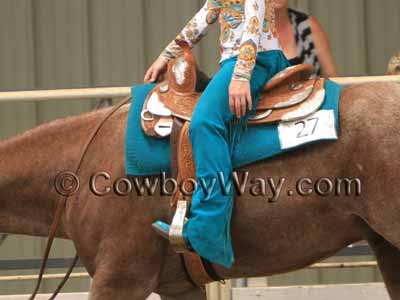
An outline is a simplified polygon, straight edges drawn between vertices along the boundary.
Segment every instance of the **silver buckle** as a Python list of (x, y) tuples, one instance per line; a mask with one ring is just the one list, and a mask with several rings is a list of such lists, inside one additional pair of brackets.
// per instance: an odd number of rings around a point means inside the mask
[[(150, 112), (148, 109), (144, 109), (143, 111), (142, 109), (141, 115), (141, 119), (144, 121), (153, 121), (154, 119), (154, 115), (151, 113)], [(146, 114), (149, 115), (151, 116), (149, 117), (147, 117)]]

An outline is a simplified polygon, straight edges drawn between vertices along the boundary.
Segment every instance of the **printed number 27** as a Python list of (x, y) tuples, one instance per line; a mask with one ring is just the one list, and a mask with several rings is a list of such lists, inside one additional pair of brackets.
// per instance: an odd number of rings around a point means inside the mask
[(318, 117), (314, 117), (309, 119), (300, 121), (296, 123), (295, 122), (295, 126), (299, 126), (298, 125), (302, 128), (301, 129), (297, 135), (297, 138), (302, 138), (313, 135), (315, 132), (316, 128), (318, 124), (319, 119)]

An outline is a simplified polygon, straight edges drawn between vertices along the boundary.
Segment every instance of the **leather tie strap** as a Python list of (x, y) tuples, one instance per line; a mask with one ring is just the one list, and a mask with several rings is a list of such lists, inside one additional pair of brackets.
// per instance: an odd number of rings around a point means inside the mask
[[(34, 300), (37, 294), (42, 282), (45, 270), (52, 245), (58, 228), (61, 222), (63, 213), (69, 196), (62, 196), (57, 206), (53, 221), (50, 227), (45, 251), (40, 270), (36, 286), (29, 300)], [(79, 161), (75, 169), (75, 174), (78, 174), (82, 164), (84, 158), (87, 153), (89, 147), (97, 135), (100, 130), (108, 119), (117, 111), (124, 105), (130, 102), (131, 96), (125, 98), (110, 110), (104, 117), (95, 129), (87, 141), (87, 142), (83, 148)], [(74, 260), (64, 278), (60, 283), (56, 290), (51, 297), (50, 300), (55, 298), (61, 290), (67, 281), (75, 266), (78, 260), (78, 256), (75, 256)]]
[[(171, 137), (175, 140), (178, 136), (178, 141), (174, 143), (174, 148), (172, 148), (172, 154), (177, 160), (177, 164), (173, 164), (172, 168), (178, 168), (178, 182), (180, 186), (184, 180), (191, 179), (195, 179), (196, 175), (192, 147), (189, 135), (190, 122), (186, 122), (181, 126), (175, 126), (175, 132)], [(217, 281), (223, 282), (223, 280), (216, 272), (209, 261), (202, 258), (194, 252), (184, 252), (182, 255), (184, 267), (190, 282), (195, 284), (196, 286), (204, 289), (206, 284)], [(187, 206), (190, 208), (192, 197), (189, 195), (183, 196), (179, 191), (171, 197), (171, 207), (176, 207), (180, 199), (182, 199), (187, 202)], [(176, 123), (180, 124), (183, 121), (177, 120)], [(179, 130), (179, 134), (175, 133)]]
[(202, 258), (197, 254), (193, 252), (186, 252), (182, 254), (186, 272), (190, 282), (194, 283), (198, 287), (204, 289), (206, 284), (213, 282), (219, 282), (223, 284), (225, 283), (224, 279), (219, 276), (216, 272), (211, 263), (203, 258)]

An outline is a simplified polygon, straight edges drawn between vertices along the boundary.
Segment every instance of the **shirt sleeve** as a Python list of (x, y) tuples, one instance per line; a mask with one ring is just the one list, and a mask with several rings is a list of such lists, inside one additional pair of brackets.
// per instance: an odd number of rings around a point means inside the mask
[(162, 52), (160, 56), (164, 58), (168, 61), (180, 55), (182, 50), (177, 44), (175, 40), (184, 40), (193, 48), (195, 44), (199, 42), (203, 36), (205, 36), (208, 30), (210, 25), (214, 24), (217, 20), (220, 13), (220, 7), (212, 4), (213, 1), (206, 0), (205, 4), (187, 24), (174, 40), (165, 48)]
[(245, 3), (245, 25), (238, 57), (233, 74), (232, 79), (236, 80), (249, 81), (256, 63), (257, 52), (267, 7), (266, 8), (266, 3), (270, 3), (267, 5), (272, 5), (270, 1), (260, 0), (247, 0)]

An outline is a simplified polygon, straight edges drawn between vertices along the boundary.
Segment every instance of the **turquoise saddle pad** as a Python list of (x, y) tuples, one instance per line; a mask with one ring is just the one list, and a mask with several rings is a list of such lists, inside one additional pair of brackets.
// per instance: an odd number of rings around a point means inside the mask
[[(296, 149), (302, 146), (324, 140), (337, 140), (339, 133), (339, 102), (341, 89), (339, 85), (328, 80), (325, 85), (326, 93), (324, 103), (317, 115), (302, 121), (287, 123), (291, 126), (275, 124), (270, 125), (250, 126), (244, 134), (234, 150), (232, 158), (233, 167), (238, 168), (262, 160), (276, 156), (282, 153)], [(127, 121), (125, 151), (125, 167), (127, 176), (143, 176), (158, 175), (163, 172), (170, 173), (170, 139), (158, 139), (146, 136), (142, 129), (140, 116), (146, 96), (153, 88), (155, 84), (143, 84), (132, 87), (132, 101)], [(332, 120), (327, 123), (327, 118)]]

